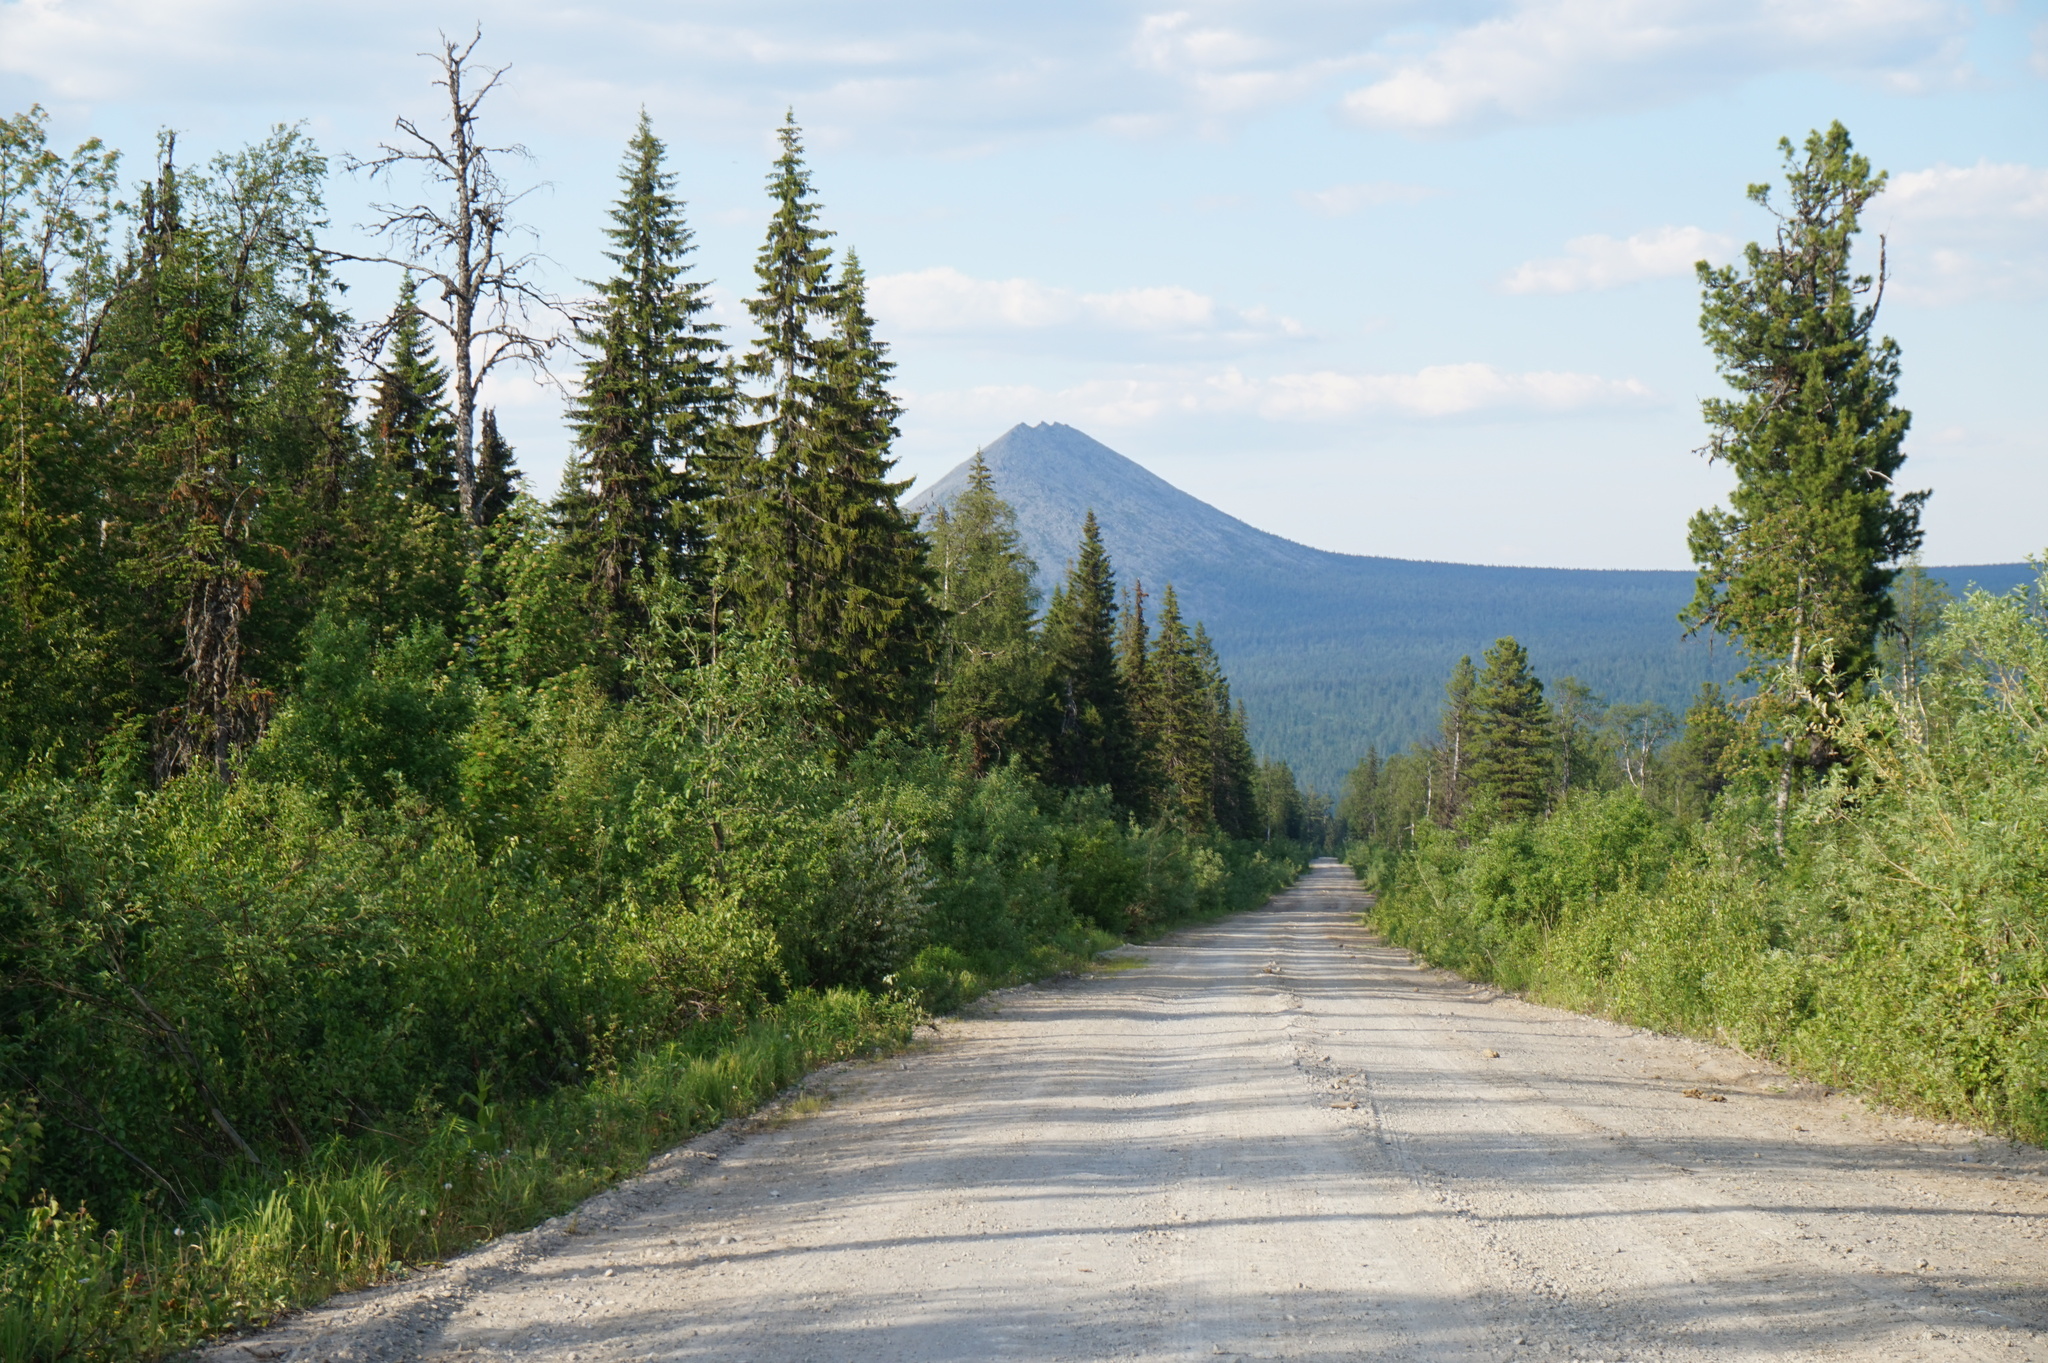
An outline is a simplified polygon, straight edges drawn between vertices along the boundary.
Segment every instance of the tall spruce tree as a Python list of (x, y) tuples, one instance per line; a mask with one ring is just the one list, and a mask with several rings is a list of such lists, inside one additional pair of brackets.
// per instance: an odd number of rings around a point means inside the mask
[(707, 570), (704, 498), (716, 435), (733, 410), (705, 283), (688, 277), (688, 256), (695, 250), (673, 175), (664, 168), (665, 150), (643, 110), (620, 171), (624, 186), (606, 231), (615, 272), (596, 288), (596, 304), (576, 334), (591, 354), (583, 366), (582, 390), (570, 412), (577, 454), (556, 505), (568, 569), (585, 583), (598, 634), (614, 656), (626, 650), (626, 637), (643, 619), (636, 590), (664, 573), (683, 580), (692, 593), (702, 593)]
[(446, 404), (447, 373), (432, 351), (412, 274), (405, 275), (396, 304), (385, 326), (384, 360), (379, 364), (369, 411), (369, 429), (375, 453), (408, 499), (453, 516), (458, 510), (455, 445), (457, 428)]
[(1114, 574), (1092, 509), (1087, 513), (1077, 554), (1047, 611), (1043, 634), (1049, 695), (1046, 769), (1051, 782), (1069, 787), (1108, 786), (1118, 803), (1134, 809), (1140, 797), (1130, 713), (1119, 678), (1117, 660), (1118, 616)]
[(1910, 414), (1894, 403), (1899, 374), (1899, 347), (1874, 333), (1883, 277), (1853, 274), (1851, 255), (1864, 207), (1886, 184), (1838, 123), (1809, 135), (1802, 150), (1781, 139), (1789, 201), (1778, 211), (1767, 183), (1749, 186), (1749, 198), (1779, 218), (1772, 245), (1749, 244), (1740, 267), (1699, 265), (1704, 337), (1733, 396), (1705, 399), (1701, 410), (1712, 431), (1708, 452), (1737, 474), (1728, 509), (1704, 509), (1690, 522), (1689, 547), (1700, 570), (1694, 599), (1681, 617), (1692, 630), (1710, 629), (1739, 642), (1755, 662), (1747, 676), (1765, 683), (1759, 712), (1775, 733), (1778, 842), (1799, 773), (1834, 760), (1825, 736), (1827, 713), (1860, 689), (1873, 664), (1876, 638), (1891, 616), (1891, 566), (1918, 549), (1924, 492), (1895, 492)]
[(1142, 819), (1151, 819), (1162, 806), (1162, 786), (1158, 761), (1151, 659), (1152, 643), (1145, 608), (1147, 595), (1141, 580), (1135, 580), (1122, 601), (1117, 639), (1117, 677), (1130, 734), (1129, 765), (1129, 795), (1125, 806)]
[(1247, 715), (1242, 704), (1233, 705), (1229, 683), (1205, 626), (1197, 621), (1192, 634), (1193, 648), (1209, 700), (1210, 807), (1216, 826), (1231, 837), (1252, 837), (1257, 823), (1254, 784), (1259, 765), (1249, 739)]
[(937, 583), (937, 602), (944, 616), (934, 720), (940, 734), (963, 749), (974, 772), (983, 773), (1016, 753), (1031, 740), (1035, 709), (1043, 695), (1034, 620), (1037, 602), (1036, 565), (1022, 547), (1014, 509), (997, 495), (992, 475), (977, 451), (966, 488), (950, 504), (936, 507), (930, 517), (931, 565)]
[(909, 481), (890, 478), (898, 406), (887, 387), (894, 369), (867, 313), (864, 275), (852, 254), (836, 282), (793, 117), (779, 130), (783, 151), (768, 180), (776, 206), (757, 264), (758, 292), (747, 304), (760, 333), (739, 371), (760, 385), (750, 401), (757, 419), (742, 431), (751, 448), (727, 482), (719, 521), (726, 580), (742, 623), (754, 629), (781, 628), (788, 637), (792, 672), (831, 693), (835, 727), (842, 744), (856, 748), (880, 730), (917, 723), (928, 710), (940, 625), (923, 535), (898, 502)]
[(1144, 710), (1160, 780), (1161, 814), (1170, 822), (1190, 830), (1205, 830), (1214, 824), (1215, 703), (1209, 674), (1182, 617), (1174, 588), (1169, 583), (1162, 596), (1157, 636), (1146, 658), (1147, 703)]
[(739, 373), (756, 387), (747, 402), (755, 419), (740, 428), (747, 448), (722, 488), (718, 533), (723, 543), (723, 566), (741, 623), (753, 629), (780, 627), (790, 636), (792, 670), (801, 670), (810, 643), (804, 627), (811, 596), (810, 569), (816, 537), (808, 497), (810, 440), (823, 385), (828, 324), (835, 302), (828, 231), (820, 226), (810, 173), (792, 112), (778, 132), (782, 150), (769, 175), (768, 190), (775, 207), (755, 265), (756, 292), (746, 303), (758, 337), (739, 364)]
[(340, 512), (354, 551), (351, 564), (329, 605), (342, 614), (371, 619), (384, 637), (397, 637), (423, 622), (453, 631), (464, 609), (463, 588), (468, 569), (456, 466), (456, 423), (447, 406), (447, 372), (433, 353), (425, 318), (418, 306), (415, 279), (409, 274), (402, 279), (398, 300), (382, 326), (383, 344), (365, 420), (371, 467)]
[(841, 738), (856, 746), (881, 729), (916, 724), (929, 705), (942, 618), (934, 602), (927, 541), (900, 502), (911, 481), (892, 479), (895, 421), (901, 410), (888, 387), (894, 367), (866, 309), (865, 279), (857, 254), (849, 252), (834, 296), (824, 375), (804, 466), (811, 521), (810, 604), (804, 624), (808, 670), (833, 693)]
[(1544, 810), (1552, 766), (1551, 719), (1541, 683), (1531, 668), (1526, 650), (1513, 637), (1504, 637), (1487, 650), (1482, 669), (1471, 692), (1472, 717), (1470, 762), (1476, 809), (1486, 817), (1510, 820), (1532, 817)]

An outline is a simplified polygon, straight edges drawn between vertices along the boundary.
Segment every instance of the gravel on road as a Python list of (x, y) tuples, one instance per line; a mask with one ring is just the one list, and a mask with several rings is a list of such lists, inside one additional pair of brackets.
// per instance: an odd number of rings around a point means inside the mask
[(905, 1055), (821, 1072), (803, 1100), (723, 1129), (657, 1160), (644, 1175), (531, 1232), (507, 1237), (416, 1279), (353, 1295), (207, 1353), (208, 1363), (393, 1363), (1069, 1359), (2048, 1359), (2048, 1159), (2040, 1150), (1868, 1107), (1731, 1050), (1534, 1005), (1423, 967), (1358, 923), (1366, 901), (1347, 869), (1325, 861), (1264, 908), (1122, 952), (1121, 968), (1002, 993)]

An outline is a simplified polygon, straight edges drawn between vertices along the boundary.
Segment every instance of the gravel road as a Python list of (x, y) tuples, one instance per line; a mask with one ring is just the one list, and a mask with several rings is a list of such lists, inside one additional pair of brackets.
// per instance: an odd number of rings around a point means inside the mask
[(1326, 1359), (2048, 1359), (2048, 1156), (1962, 1129), (1881, 1113), (1726, 1050), (1539, 1007), (1424, 969), (1356, 924), (1365, 901), (1345, 868), (1322, 863), (1266, 908), (1127, 952), (1142, 966), (1006, 993), (908, 1055), (818, 1075), (823, 1110), (770, 1112), (664, 1156), (644, 1176), (533, 1232), (509, 1237), (419, 1279), (342, 1299), (270, 1333), (213, 1349), (211, 1363), (422, 1359), (637, 1363), (641, 1360)]

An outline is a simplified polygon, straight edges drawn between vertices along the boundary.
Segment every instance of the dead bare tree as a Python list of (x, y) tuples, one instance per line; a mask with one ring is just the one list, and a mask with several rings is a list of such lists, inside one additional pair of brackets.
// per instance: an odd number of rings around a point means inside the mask
[(522, 364), (547, 377), (547, 358), (562, 336), (531, 328), (533, 313), (561, 313), (560, 306), (530, 278), (541, 256), (510, 245), (532, 231), (514, 220), (513, 211), (533, 188), (511, 193), (493, 166), (493, 157), (531, 158), (522, 144), (488, 145), (479, 136), (477, 112), (509, 67), (489, 68), (471, 63), (482, 36), (480, 26), (465, 44), (441, 36), (441, 51), (420, 54), (438, 61), (442, 74), (433, 84), (447, 92), (449, 123), (444, 137), (428, 133), (407, 117), (394, 121), (399, 137), (369, 158), (349, 158), (349, 168), (377, 180), (411, 168), (448, 197), (438, 204), (374, 203), (378, 219), (366, 226), (371, 235), (396, 244), (397, 255), (332, 253), (336, 258), (400, 266), (439, 286), (440, 307), (424, 306), (421, 314), (448, 337), (453, 355), (458, 487), (461, 512), (472, 525), (480, 524), (475, 465), (475, 441), (479, 390), (486, 377), (502, 363)]

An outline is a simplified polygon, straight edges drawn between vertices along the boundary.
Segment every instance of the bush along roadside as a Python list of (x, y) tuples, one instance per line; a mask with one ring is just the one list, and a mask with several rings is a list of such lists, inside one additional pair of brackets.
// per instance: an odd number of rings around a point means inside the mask
[(1723, 791), (1705, 822), (1656, 808), (1635, 790), (1575, 795), (1548, 816), (1459, 830), (1424, 826), (1406, 850), (1354, 846), (1348, 858), (1379, 897), (1372, 918), (1383, 933), (1438, 965), (1524, 991), (1541, 1001), (1731, 1043), (1890, 1105), (1986, 1128), (2038, 1144), (2048, 1142), (2048, 666), (2048, 619), (2025, 590), (2002, 598), (1979, 593), (1949, 608), (1921, 675), (1855, 701), (1826, 736), (1844, 755), (1827, 784), (1803, 800), (1780, 849), (1769, 783), (1754, 776)]
[(276, 1178), (240, 1177), (169, 1216), (131, 1217), (125, 1226), (106, 1227), (91, 1211), (45, 1196), (32, 1202), (0, 1260), (0, 1353), (8, 1359), (110, 1360), (152, 1357), (235, 1328), (265, 1323), (291, 1308), (399, 1273), (562, 1211), (631, 1172), (654, 1153), (748, 1110), (820, 1065), (906, 1043), (918, 1014), (907, 1000), (836, 990), (795, 994), (745, 1023), (706, 1023), (585, 1083), (521, 1105), (500, 1103), (481, 1087), (447, 1109), (425, 1103), (389, 1132), (331, 1141)]
[(669, 1146), (752, 1106), (820, 1064), (902, 1044), (919, 1017), (952, 1009), (985, 989), (1077, 966), (1116, 941), (1260, 903), (1300, 872), (1299, 848), (1135, 821), (1098, 790), (1052, 790), (1015, 765), (976, 775), (926, 749), (882, 744), (847, 762), (805, 734), (801, 693), (769, 659), (737, 649), (646, 703), (617, 705), (578, 677), (463, 699), (467, 720), (364, 767), (386, 784), (372, 799), (332, 752), (347, 745), (284, 712), (234, 783), (200, 772), (151, 790), (114, 743), (84, 777), (26, 776), (0, 790), (1, 1060), (10, 1083), (0, 1102), (0, 1358), (120, 1361), (158, 1356), (554, 1215)]

